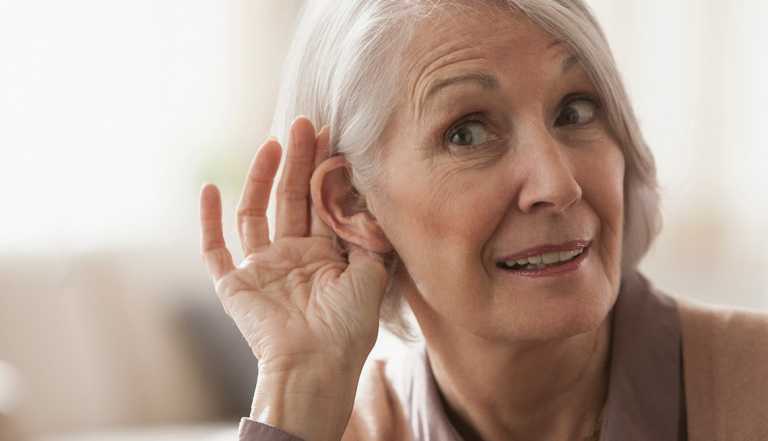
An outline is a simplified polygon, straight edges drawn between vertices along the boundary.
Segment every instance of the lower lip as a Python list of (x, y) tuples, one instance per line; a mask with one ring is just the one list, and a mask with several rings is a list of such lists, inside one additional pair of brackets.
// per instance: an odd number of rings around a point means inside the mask
[(581, 264), (587, 257), (591, 247), (589, 246), (578, 256), (574, 259), (560, 265), (542, 268), (543, 269), (531, 270), (514, 270), (516, 271), (500, 269), (502, 271), (513, 275), (533, 278), (548, 277), (560, 275), (576, 271), (580, 268)]

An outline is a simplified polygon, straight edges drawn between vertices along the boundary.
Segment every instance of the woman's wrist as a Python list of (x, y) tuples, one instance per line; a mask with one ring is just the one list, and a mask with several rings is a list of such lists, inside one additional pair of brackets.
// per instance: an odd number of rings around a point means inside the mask
[(360, 371), (356, 369), (352, 371), (319, 367), (310, 369), (275, 372), (260, 372), (255, 391), (250, 415), (251, 419), (280, 429), (307, 441), (340, 440), (351, 414)]

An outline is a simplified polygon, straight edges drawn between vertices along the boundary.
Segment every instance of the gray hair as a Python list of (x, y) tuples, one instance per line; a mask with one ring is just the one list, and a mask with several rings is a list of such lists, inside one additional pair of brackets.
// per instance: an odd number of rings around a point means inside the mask
[[(374, 189), (381, 170), (382, 136), (397, 106), (400, 67), (394, 60), (400, 60), (421, 19), (428, 17), (446, 5), (457, 4), (501, 7), (521, 12), (552, 36), (568, 44), (592, 80), (607, 110), (610, 128), (622, 149), (625, 159), (625, 203), (622, 272), (635, 270), (661, 229), (659, 198), (654, 158), (643, 137), (604, 33), (587, 5), (581, 0), (478, 0), (474, 2), (450, 0), (310, 0), (303, 12), (282, 75), (282, 82), (271, 131), (282, 141), (286, 140), (291, 122), (297, 115), (305, 115), (319, 128), (328, 124), (331, 133), (330, 154), (344, 155), (350, 166), (349, 177), (354, 188), (362, 195)], [(406, 318), (409, 308), (390, 278), (381, 311), (382, 324), (401, 339), (414, 340), (414, 333)], [(388, 261), (390, 276), (395, 275), (400, 260), (394, 252)], [(364, 197), (359, 197), (360, 207), (364, 207)], [(343, 241), (336, 241), (339, 248), (344, 249)]]

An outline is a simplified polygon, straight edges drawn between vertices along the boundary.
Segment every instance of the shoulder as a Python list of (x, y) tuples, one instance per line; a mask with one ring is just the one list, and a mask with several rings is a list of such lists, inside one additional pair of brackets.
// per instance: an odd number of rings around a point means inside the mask
[(768, 313), (752, 309), (729, 307), (705, 304), (686, 299), (676, 298), (677, 302), (684, 344), (695, 345), (717, 353), (713, 355), (728, 355), (742, 357), (757, 357), (757, 360), (768, 361), (761, 357), (768, 357)]
[[(685, 386), (692, 441), (717, 433), (716, 439), (768, 439), (768, 407), (764, 404), (768, 396), (768, 314), (755, 310), (702, 304), (690, 300), (677, 298), (681, 329)], [(698, 437), (696, 430), (702, 431)]]
[(755, 310), (702, 304), (684, 299), (677, 299), (682, 336), (683, 360), (687, 372), (696, 372), (698, 377), (708, 377), (730, 387), (721, 393), (741, 393), (740, 389), (749, 388), (764, 394), (762, 398), (768, 399), (768, 352), (768, 314)]

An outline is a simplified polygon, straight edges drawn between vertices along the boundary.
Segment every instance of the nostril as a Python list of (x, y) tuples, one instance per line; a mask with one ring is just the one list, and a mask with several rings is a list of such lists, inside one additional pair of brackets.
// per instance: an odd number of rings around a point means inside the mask
[(531, 206), (531, 208), (537, 208), (549, 206), (551, 206), (556, 205), (550, 202), (542, 201), (536, 201), (538, 202), (534, 202)]

